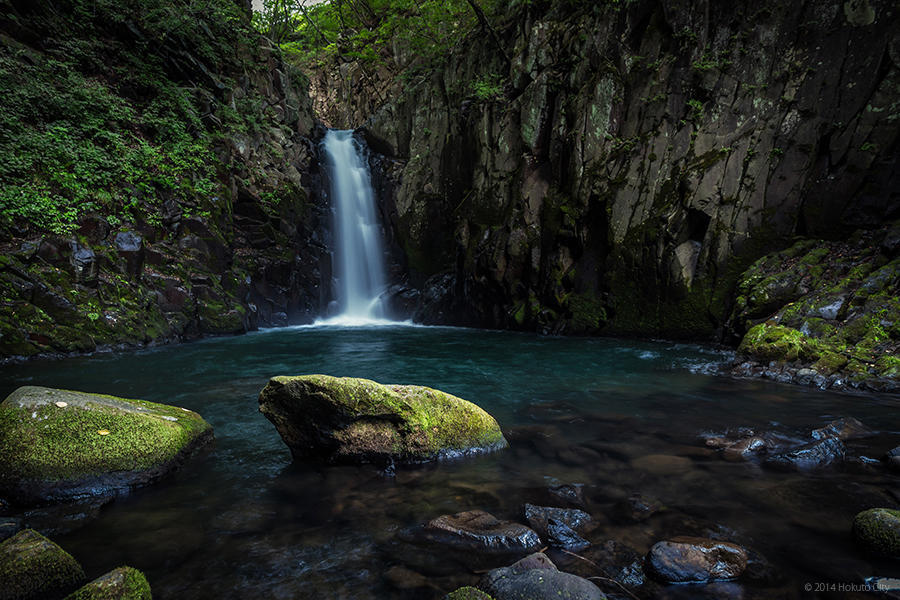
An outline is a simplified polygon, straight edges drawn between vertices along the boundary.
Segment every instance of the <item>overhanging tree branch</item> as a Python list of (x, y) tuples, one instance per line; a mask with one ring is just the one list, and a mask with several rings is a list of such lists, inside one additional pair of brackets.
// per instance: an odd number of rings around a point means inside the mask
[(475, 13), (483, 30), (489, 32), (495, 45), (508, 66), (511, 65), (511, 60), (502, 45), (498, 35), (487, 19), (481, 7), (477, 4), (475, 0), (466, 0)]

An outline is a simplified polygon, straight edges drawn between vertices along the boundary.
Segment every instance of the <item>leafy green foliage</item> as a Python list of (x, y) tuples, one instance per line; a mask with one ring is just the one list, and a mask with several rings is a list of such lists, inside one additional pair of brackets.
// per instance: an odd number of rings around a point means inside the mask
[(476, 98), (484, 101), (496, 99), (500, 98), (503, 93), (503, 78), (496, 74), (488, 74), (474, 81), (472, 85), (473, 92)]
[[(228, 0), (186, 0), (164, 3), (149, 0), (121, 3), (114, 0), (66, 0), (52, 10), (40, 2), (24, 16), (36, 30), (50, 32), (39, 51), (14, 43), (0, 45), (0, 176), (0, 231), (16, 223), (59, 234), (71, 233), (81, 215), (97, 210), (113, 224), (143, 220), (158, 224), (163, 198), (176, 198), (188, 204), (202, 204), (218, 190), (217, 161), (211, 147), (224, 132), (205, 125), (201, 116), (226, 104), (213, 94), (228, 87), (213, 75), (238, 60), (233, 41), (255, 45), (255, 36), (235, 2)], [(254, 125), (239, 114), (224, 119), (227, 129), (244, 130)]]
[[(397, 72), (410, 68), (419, 69), (437, 64), (478, 24), (475, 14), (466, 0), (329, 0), (310, 8), (302, 8), (284, 0), (266, 0), (263, 11), (254, 18), (254, 23), (259, 30), (280, 44), (287, 58), (302, 66), (315, 67), (328, 62), (339, 56), (345, 59), (357, 60), (367, 66), (386, 66)], [(500, 0), (480, 0), (479, 4), (489, 18), (495, 18), (504, 7)]]

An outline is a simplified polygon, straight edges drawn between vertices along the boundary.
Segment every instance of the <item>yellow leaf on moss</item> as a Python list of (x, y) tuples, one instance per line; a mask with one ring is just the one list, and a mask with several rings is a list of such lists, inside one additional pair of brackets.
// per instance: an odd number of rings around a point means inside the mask
[(97, 433), (102, 436), (108, 435), (110, 434), (109, 430), (104, 429), (100, 429)]

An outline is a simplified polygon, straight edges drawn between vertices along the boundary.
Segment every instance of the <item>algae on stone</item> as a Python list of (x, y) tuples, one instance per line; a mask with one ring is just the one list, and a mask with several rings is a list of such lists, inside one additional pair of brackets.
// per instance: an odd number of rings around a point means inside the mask
[(65, 600), (152, 600), (151, 588), (146, 578), (142, 572), (131, 567), (123, 566), (101, 576), (80, 588), (65, 598)]
[(854, 538), (868, 551), (877, 555), (900, 558), (900, 510), (884, 508), (873, 508), (858, 513), (854, 519), (853, 526)]
[(82, 567), (75, 559), (56, 544), (34, 530), (26, 529), (0, 544), (0, 600), (36, 600), (52, 596), (76, 587), (85, 577)]
[(15, 390), (0, 405), (0, 491), (15, 502), (26, 503), (67, 500), (89, 495), (113, 493), (148, 483), (165, 474), (189, 452), (212, 439), (211, 426), (197, 414), (186, 409), (138, 400), (128, 400), (112, 396), (29, 386)]
[(507, 444), (495, 419), (476, 405), (446, 393), (426, 387), (406, 385), (383, 385), (367, 379), (339, 378), (323, 375), (289, 376), (273, 377), (259, 395), (260, 410), (275, 426), (296, 458), (317, 457), (338, 462), (379, 462), (395, 460), (404, 463), (414, 463), (503, 448)]
[(465, 586), (447, 594), (444, 598), (444, 600), (493, 600), (491, 596), (482, 591), (470, 586)]

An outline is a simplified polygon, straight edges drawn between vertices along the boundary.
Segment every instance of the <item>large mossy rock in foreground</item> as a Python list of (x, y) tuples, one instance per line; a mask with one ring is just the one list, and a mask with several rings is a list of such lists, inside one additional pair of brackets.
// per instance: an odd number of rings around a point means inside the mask
[(21, 600), (40, 599), (57, 596), (76, 587), (86, 578), (81, 566), (75, 559), (56, 544), (35, 531), (26, 529), (0, 544), (0, 600)]
[(275, 426), (295, 458), (323, 459), (330, 462), (417, 463), (498, 449), (507, 445), (496, 420), (476, 405), (446, 393), (425, 387), (405, 385), (382, 385), (370, 380), (353, 378), (339, 378), (323, 375), (290, 376), (274, 377), (261, 392), (259, 398), (260, 410)]
[(128, 400), (111, 396), (27, 386), (16, 390), (0, 404), (0, 496), (19, 504), (64, 501), (93, 496), (110, 495), (153, 482), (178, 466), (187, 455), (212, 439), (212, 428), (199, 415), (186, 409), (138, 400)]

